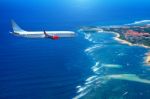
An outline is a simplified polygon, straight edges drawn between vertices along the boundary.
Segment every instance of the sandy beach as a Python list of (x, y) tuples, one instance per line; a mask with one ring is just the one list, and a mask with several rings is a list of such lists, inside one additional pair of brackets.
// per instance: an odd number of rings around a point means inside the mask
[(128, 44), (129, 46), (133, 46), (133, 44), (125, 40), (123, 40), (119, 38), (120, 36), (120, 34), (118, 33), (112, 32), (117, 36), (113, 38), (123, 44)]
[(138, 46), (146, 48), (150, 48), (150, 46), (146, 46), (142, 44), (133, 44), (130, 42), (129, 41), (120, 39), (120, 34), (116, 32), (112, 32), (104, 31), (102, 32), (112, 33), (116, 35), (114, 38), (115, 40), (123, 44), (126, 44), (130, 46)]
[[(123, 44), (126, 44), (130, 46), (138, 46), (146, 48), (150, 48), (149, 46), (146, 46), (142, 44), (133, 44), (129, 42), (126, 40), (124, 40), (120, 39), (120, 34), (116, 32), (109, 32), (110, 33), (112, 33), (116, 35), (114, 38), (115, 40)], [(150, 67), (150, 50), (149, 52), (145, 54), (144, 60), (144, 64), (149, 65)], [(106, 31), (102, 31), (104, 32)], [(107, 31), (106, 32), (108, 33)]]
[(145, 54), (145, 58), (144, 59), (145, 61), (144, 62), (145, 64), (150, 66), (150, 52), (149, 52)]
[[(118, 33), (112, 32), (117, 36), (113, 38), (123, 44), (126, 44), (130, 46), (138, 46), (146, 48), (150, 48), (149, 46), (146, 46), (142, 44), (133, 44), (125, 40), (123, 40), (119, 38), (120, 36), (120, 34)], [(145, 54), (144, 61), (145, 64), (150, 66), (150, 52), (149, 52)]]
[(120, 36), (120, 34), (118, 33), (112, 32), (117, 36), (113, 38), (123, 44), (126, 44), (130, 46), (138, 46), (146, 48), (150, 48), (149, 46), (146, 46), (142, 44), (133, 44), (125, 40), (123, 40), (119, 38)]

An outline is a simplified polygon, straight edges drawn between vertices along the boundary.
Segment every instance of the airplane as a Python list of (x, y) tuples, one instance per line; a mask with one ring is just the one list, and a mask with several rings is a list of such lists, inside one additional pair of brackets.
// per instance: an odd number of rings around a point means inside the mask
[(54, 40), (58, 40), (58, 39), (66, 37), (66, 38), (75, 37), (75, 32), (71, 31), (44, 31), (46, 30), (42, 31), (26, 31), (24, 30), (15, 23), (16, 22), (12, 20), (12, 24), (13, 32), (11, 32), (12, 34), (17, 36), (31, 38), (48, 38)]

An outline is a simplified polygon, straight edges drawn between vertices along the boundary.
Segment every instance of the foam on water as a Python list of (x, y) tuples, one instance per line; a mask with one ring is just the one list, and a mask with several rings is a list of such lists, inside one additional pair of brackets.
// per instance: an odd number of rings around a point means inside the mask
[(150, 80), (144, 79), (141, 78), (134, 74), (120, 74), (116, 75), (111, 75), (105, 76), (111, 79), (124, 80), (136, 82), (141, 83), (150, 84)]
[(87, 80), (86, 78), (86, 82), (92, 81), (94, 79), (98, 77), (96, 76), (93, 76), (89, 77)]
[[(99, 36), (104, 34), (102, 33), (84, 33), (86, 39), (92, 43), (89, 48), (85, 49), (85, 51), (84, 52), (92, 58), (95, 63), (91, 68), (92, 72), (93, 70), (93, 75), (92, 75), (86, 79), (84, 84), (82, 85), (77, 86), (77, 97), (76, 95), (73, 99), (91, 99), (99, 98), (95, 95), (97, 95), (100, 97), (104, 95), (102, 94), (106, 93), (105, 91), (112, 88), (109, 88), (109, 86), (110, 82), (115, 81), (126, 81), (139, 83), (146, 84), (150, 84), (150, 80), (141, 78), (138, 75), (130, 73), (131, 74), (125, 73), (124, 74), (121, 70), (123, 69), (123, 65), (118, 63), (113, 63), (113, 61), (109, 63), (108, 62), (108, 61), (105, 62), (100, 60), (102, 59), (98, 56), (102, 56), (97, 52), (105, 50), (104, 47), (108, 48), (106, 44), (110, 44), (111, 41), (107, 41), (107, 43), (103, 43), (106, 42), (104, 37), (100, 38), (102, 36)], [(112, 96), (114, 95), (108, 96), (111, 99), (124, 99), (124, 96), (128, 95), (128, 91), (124, 91), (120, 96)], [(113, 47), (112, 46), (113, 51), (112, 54), (115, 54), (117, 57), (122, 58), (124, 55), (125, 57), (127, 56), (122, 50), (118, 52), (116, 50), (114, 51)], [(116, 85), (116, 83), (115, 83), (117, 91), (122, 89), (124, 87)], [(107, 58), (108, 55), (106, 55), (106, 59)], [(107, 85), (108, 87), (106, 88), (105, 86)], [(148, 21), (144, 21), (142, 22), (146, 22)], [(119, 71), (121, 72), (115, 72), (118, 71)], [(109, 57), (108, 57), (108, 58), (112, 59)], [(117, 52), (116, 54), (115, 51)], [(97, 55), (98, 54), (100, 55)], [(100, 93), (101, 92), (103, 93)]]
[(86, 39), (91, 42), (95, 43), (94, 39), (92, 38), (92, 34), (90, 33), (84, 33), (85, 37), (85, 39)]
[(90, 41), (92, 40), (90, 40), (91, 34), (89, 33), (90, 34), (85, 33), (84, 32), (85, 38), (86, 39)]
[[(79, 88), (77, 92), (78, 93), (80, 94), (73, 98), (74, 99), (79, 99), (89, 93), (93, 88), (93, 84), (97, 82), (99, 79), (99, 77), (97, 76), (92, 76), (88, 78), (87, 79), (84, 85)], [(100, 83), (100, 82), (99, 81), (99, 83)]]
[(94, 71), (92, 72), (98, 73), (98, 70), (102, 67), (98, 66), (100, 65), (100, 62), (96, 62), (96, 63), (91, 69)]
[(84, 91), (86, 92), (83, 92), (77, 96), (72, 99), (79, 99), (86, 95), (86, 93), (87, 95), (89, 91)]
[[(79, 99), (91, 93), (93, 93), (91, 92), (103, 86), (104, 85), (105, 85), (109, 82), (113, 80), (120, 80), (134, 82), (146, 84), (150, 84), (150, 80), (144, 79), (141, 78), (134, 74), (114, 74), (114, 75), (98, 76), (92, 76), (87, 79), (85, 84), (79, 88), (77, 92), (79, 94), (73, 99)], [(123, 96), (127, 94), (127, 92), (124, 92), (125, 93), (121, 96)]]
[(122, 68), (122, 66), (117, 64), (102, 64), (102, 67), (113, 68)]
[(127, 25), (135, 25), (146, 24), (150, 24), (150, 20), (142, 20), (140, 21), (135, 21), (134, 23), (126, 24)]
[(86, 53), (91, 53), (96, 49), (102, 48), (104, 46), (100, 44), (97, 44), (93, 46), (86, 49), (85, 50)]
[(93, 67), (91, 67), (92, 71), (96, 74), (100, 74), (102, 70), (106, 68), (107, 69), (121, 69), (122, 67), (122, 65), (114, 64), (103, 64), (105, 63), (100, 64), (99, 60), (98, 63), (97, 61)]

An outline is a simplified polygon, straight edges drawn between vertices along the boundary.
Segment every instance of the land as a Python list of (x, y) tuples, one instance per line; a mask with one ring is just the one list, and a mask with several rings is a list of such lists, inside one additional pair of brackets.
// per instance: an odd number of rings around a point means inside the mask
[(150, 52), (148, 52), (147, 54), (146, 52), (145, 63), (148, 65), (150, 65)]
[(143, 45), (146, 46), (150, 47), (150, 25), (145, 25), (143, 26), (120, 26), (108, 27), (104, 27), (100, 28), (104, 30), (102, 31), (114, 32), (118, 33), (120, 35), (119, 38), (119, 39), (128, 41), (129, 42), (133, 44)]
[[(98, 32), (104, 31), (102, 32), (112, 32), (116, 34), (116, 35), (115, 39), (123, 43), (125, 43), (129, 45), (135, 45), (142, 46), (148, 48), (150, 48), (150, 24), (146, 24), (144, 25), (131, 25), (115, 26), (107, 26), (91, 27), (86, 27), (82, 28), (85, 32), (89, 32), (93, 31)], [(149, 65), (150, 65), (150, 53), (148, 53), (147, 55), (146, 53), (145, 63)]]

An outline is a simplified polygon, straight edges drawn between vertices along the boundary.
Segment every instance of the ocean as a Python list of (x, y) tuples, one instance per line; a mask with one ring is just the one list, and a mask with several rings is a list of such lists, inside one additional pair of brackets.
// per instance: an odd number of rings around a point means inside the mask
[(91, 67), (92, 72), (93, 70), (93, 75), (89, 76), (85, 81), (85, 83), (77, 86), (77, 91), (78, 95), (73, 99), (126, 99), (131, 99), (135, 98), (140, 99), (144, 98), (145, 99), (149, 98), (149, 92), (150, 85), (149, 87), (150, 81), (148, 75), (150, 74), (149, 71), (149, 66), (145, 65), (144, 62), (144, 58), (146, 53), (149, 52), (149, 48), (146, 48), (138, 46), (130, 46), (126, 44), (122, 44), (122, 43), (117, 41), (113, 38), (116, 36), (112, 33), (103, 32), (99, 33), (93, 33), (95, 34), (89, 33), (85, 33), (85, 39), (92, 43), (86, 50), (85, 48), (85, 54), (86, 52), (87, 56), (91, 57), (95, 63)]
[[(63, 1), (55, 0), (20, 0), (22, 1), (14, 0), (1, 0), (0, 3), (0, 44), (0, 99), (74, 99), (122, 99), (130, 99), (134, 98), (141, 99), (147, 99), (150, 97), (149, 74), (150, 68), (143, 64), (145, 53), (149, 52), (149, 49), (137, 46), (129, 46), (114, 40), (115, 35), (108, 33), (85, 33), (78, 31), (81, 26), (85, 26), (114, 25), (119, 25), (126, 24), (141, 20), (149, 20), (150, 18), (149, 9), (150, 11), (149, 1), (145, 0), (134, 1), (127, 0), (123, 2), (122, 1), (106, 0), (81, 0), (61, 0)], [(62, 38), (59, 40), (55, 41), (48, 39), (33, 39), (17, 37), (9, 33), (12, 31), (11, 20), (15, 20), (18, 25), (24, 29), (33, 31), (36, 30), (68, 30), (75, 31), (77, 35), (75, 38)]]

